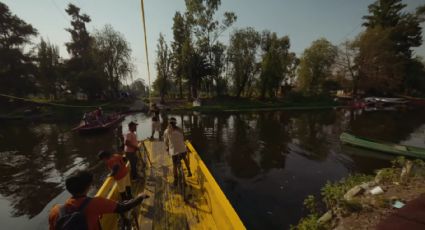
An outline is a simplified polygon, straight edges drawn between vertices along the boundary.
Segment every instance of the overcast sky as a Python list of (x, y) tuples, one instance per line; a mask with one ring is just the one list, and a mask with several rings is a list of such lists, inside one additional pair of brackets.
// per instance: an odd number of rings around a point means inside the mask
[[(229, 33), (235, 29), (250, 26), (258, 30), (267, 29), (276, 32), (281, 36), (288, 35), (291, 40), (291, 50), (299, 55), (315, 40), (322, 37), (326, 38), (336, 45), (355, 36), (364, 29), (361, 25), (362, 21), (362, 16), (367, 14), (367, 7), (374, 1), (368, 0), (222, 0), (220, 15), (225, 11), (233, 11), (238, 15), (238, 21), (220, 39), (227, 44)], [(82, 12), (87, 14), (91, 17), (92, 21), (88, 26), (89, 31), (102, 28), (105, 24), (111, 24), (114, 28), (122, 33), (129, 42), (133, 51), (133, 55), (137, 69), (136, 78), (142, 78), (147, 80), (146, 61), (145, 56), (140, 4), (140, 0), (74, 0), (70, 1), (60, 0), (1, 0), (10, 7), (11, 11), (27, 22), (32, 24), (44, 38), (49, 40), (60, 47), (61, 56), (68, 57), (64, 43), (70, 40), (70, 34), (63, 29), (70, 27), (70, 19), (64, 10), (70, 2), (80, 7)], [(164, 33), (167, 40), (172, 40), (172, 19), (176, 11), (184, 11), (184, 0), (145, 0), (145, 8), (148, 37), (149, 58), (151, 69), (152, 82), (155, 77), (154, 65), (157, 40), (160, 32)], [(421, 4), (425, 4), (425, 0), (403, 0), (408, 5), (407, 10), (412, 11)], [(415, 50), (418, 55), (425, 57), (425, 44)]]

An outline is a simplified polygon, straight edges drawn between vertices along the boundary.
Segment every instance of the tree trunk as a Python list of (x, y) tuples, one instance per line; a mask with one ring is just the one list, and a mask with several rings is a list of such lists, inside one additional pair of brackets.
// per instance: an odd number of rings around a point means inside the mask
[(182, 76), (180, 75), (178, 80), (179, 88), (179, 94), (180, 92), (179, 98), (182, 99), (183, 99), (183, 95), (182, 80)]

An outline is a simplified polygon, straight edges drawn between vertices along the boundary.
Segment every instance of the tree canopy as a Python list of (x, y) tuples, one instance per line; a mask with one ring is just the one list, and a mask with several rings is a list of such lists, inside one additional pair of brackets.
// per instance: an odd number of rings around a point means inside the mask
[(331, 70), (335, 60), (337, 56), (337, 47), (333, 46), (327, 39), (322, 38), (313, 42), (311, 46), (305, 50), (301, 58), (300, 62), (300, 66), (298, 70), (298, 87), (304, 94), (309, 95), (316, 95), (324, 93), (324, 84), (326, 80), (330, 78), (332, 74)]
[(8, 6), (0, 2), (0, 88), (2, 92), (17, 95), (23, 95), (36, 92), (35, 82), (36, 68), (33, 62), (33, 57), (30, 53), (26, 53), (23, 48), (25, 45), (30, 43), (31, 39), (38, 34), (36, 29), (31, 25), (27, 23), (11, 12)]

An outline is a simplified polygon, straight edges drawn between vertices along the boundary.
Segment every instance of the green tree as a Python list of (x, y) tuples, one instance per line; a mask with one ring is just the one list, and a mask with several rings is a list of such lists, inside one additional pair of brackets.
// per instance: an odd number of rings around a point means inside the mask
[[(362, 34), (359, 45), (360, 49), (358, 60), (361, 83), (365, 90), (369, 92), (386, 94), (398, 92), (407, 92), (407, 84), (409, 75), (408, 72), (410, 67), (415, 65), (413, 58), (413, 52), (412, 48), (419, 47), (422, 43), (422, 33), (420, 23), (422, 20), (423, 13), (420, 6), (415, 13), (410, 13), (405, 11), (406, 5), (400, 0), (378, 0), (369, 6), (369, 15), (363, 17), (365, 20), (366, 31)], [(373, 67), (371, 63), (376, 64)]]
[(83, 58), (91, 54), (93, 38), (89, 34), (86, 28), (87, 23), (91, 22), (90, 17), (86, 14), (80, 14), (80, 8), (70, 3), (65, 11), (69, 15), (70, 15), (72, 19), (71, 24), (72, 28), (65, 29), (71, 34), (71, 42), (65, 43), (68, 52), (72, 57), (79, 58)]
[(236, 96), (240, 97), (251, 84), (254, 80), (255, 75), (258, 71), (257, 60), (257, 56), (258, 50), (260, 43), (260, 36), (258, 32), (253, 29), (254, 28), (248, 27), (250, 28), (241, 29), (234, 31), (230, 37), (230, 43), (228, 48), (227, 53), (229, 64), (229, 70)]
[(296, 58), (294, 53), (289, 52), (290, 44), (289, 37), (285, 36), (280, 38), (275, 34), (268, 31), (264, 31), (262, 35), (261, 42), (261, 48), (263, 53), (262, 57), (261, 66), (261, 71), (259, 84), (260, 94), (260, 98), (265, 98), (267, 93), (270, 97), (274, 97), (284, 81), (291, 76), (290, 73), (291, 68), (293, 68), (293, 64), (296, 63)]
[(102, 30), (96, 31), (94, 37), (95, 45), (95, 49), (97, 60), (100, 64), (107, 79), (109, 89), (113, 95), (118, 96), (119, 90), (120, 82), (125, 80), (131, 78), (134, 67), (131, 56), (131, 50), (130, 46), (128, 42), (122, 34), (115, 30), (113, 28), (111, 25), (106, 25)]
[(422, 5), (418, 7), (417, 7), (416, 11), (416, 15), (420, 21), (421, 22), (425, 22), (425, 4), (423, 5)]
[(137, 96), (140, 97), (147, 97), (148, 95), (148, 87), (144, 80), (142, 79), (138, 79), (131, 83), (130, 87), (129, 87), (132, 94)]
[(41, 40), (37, 47), (37, 52), (38, 74), (38, 81), (42, 87), (42, 91), (46, 97), (50, 97), (57, 98), (58, 94), (58, 88), (60, 87), (59, 78), (60, 72), (59, 74), (60, 63), (59, 48), (49, 42), (44, 41), (42, 37)]
[(30, 93), (35, 92), (35, 80), (36, 68), (33, 63), (33, 59), (29, 53), (25, 53), (24, 50), (25, 45), (30, 44), (30, 39), (37, 34), (37, 30), (14, 14), (10, 11), (8, 6), (1, 2), (0, 3), (0, 91), (3, 93), (7, 93), (21, 96)]
[(157, 78), (154, 83), (154, 89), (159, 92), (160, 96), (161, 100), (160, 98), (161, 103), (164, 103), (164, 98), (167, 93), (169, 86), (172, 72), (171, 67), (171, 52), (166, 42), (162, 33), (160, 33), (160, 36), (158, 41), (157, 50), (157, 58), (156, 62), (157, 74)]
[(356, 62), (356, 58), (358, 57), (359, 51), (358, 43), (359, 43), (358, 39), (352, 41), (346, 41), (341, 44), (338, 48), (338, 54), (335, 63), (335, 72), (337, 76), (341, 85), (347, 84), (348, 80), (351, 84), (344, 87), (350, 87), (354, 96), (356, 96), (358, 92), (359, 76), (358, 66)]
[(173, 76), (174, 76), (179, 89), (179, 97), (183, 99), (183, 79), (184, 71), (185, 67), (184, 66), (183, 47), (185, 42), (191, 34), (187, 29), (187, 27), (184, 16), (180, 12), (176, 12), (176, 13), (173, 19), (173, 37), (174, 39), (171, 46), (173, 52), (172, 56), (173, 68)]
[(406, 90), (408, 94), (416, 96), (423, 96), (423, 95), (425, 91), (425, 66), (422, 59), (418, 57), (410, 61), (408, 67), (407, 65), (407, 69)]
[(88, 95), (89, 100), (102, 97), (107, 86), (103, 66), (99, 64), (102, 63), (95, 57), (94, 40), (87, 31), (86, 26), (91, 20), (88, 15), (80, 13), (80, 8), (70, 3), (66, 11), (71, 17), (71, 28), (66, 29), (71, 35), (71, 41), (65, 44), (71, 57), (66, 63), (67, 74), (67, 78), (74, 93), (81, 91)]
[(405, 59), (396, 51), (394, 43), (391, 38), (392, 29), (386, 29), (379, 27), (373, 29), (369, 29), (360, 36), (359, 44), (358, 44), (360, 53), (356, 60), (359, 70), (360, 79), (359, 84), (360, 88), (369, 94), (381, 94), (386, 95), (395, 92), (399, 92), (402, 85), (406, 70)]
[(298, 87), (304, 94), (309, 95), (316, 95), (324, 93), (324, 84), (327, 79), (332, 75), (331, 68), (334, 63), (337, 56), (337, 48), (328, 41), (323, 38), (313, 42), (311, 46), (305, 50), (302, 56), (300, 61), (300, 65), (298, 71)]
[[(196, 39), (195, 43), (197, 47), (197, 55), (195, 56), (196, 60), (203, 60), (209, 68), (209, 74), (191, 83), (194, 83), (202, 80), (206, 81), (204, 85), (214, 85), (214, 81), (217, 88), (217, 82), (221, 82), (220, 75), (223, 70), (222, 63), (224, 52), (219, 49), (223, 46), (218, 40), (221, 34), (229, 28), (237, 19), (236, 15), (232, 12), (224, 12), (222, 21), (220, 22), (215, 16), (221, 4), (221, 0), (186, 0), (186, 20), (189, 25), (188, 28), (193, 32)], [(193, 93), (197, 94), (195, 85), (191, 86)], [(205, 73), (205, 69), (197, 71), (199, 72)], [(192, 76), (196, 78), (201, 76)]]

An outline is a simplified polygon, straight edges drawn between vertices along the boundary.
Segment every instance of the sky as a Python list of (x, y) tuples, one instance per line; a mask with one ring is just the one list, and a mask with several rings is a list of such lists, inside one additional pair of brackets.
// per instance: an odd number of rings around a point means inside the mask
[[(238, 18), (235, 24), (221, 36), (220, 40), (227, 44), (229, 39), (229, 35), (233, 30), (250, 26), (259, 31), (266, 29), (275, 32), (280, 36), (288, 35), (291, 41), (291, 51), (301, 55), (305, 48), (309, 47), (313, 41), (323, 37), (337, 45), (348, 39), (352, 39), (362, 31), (362, 16), (368, 14), (368, 6), (375, 1), (372, 0), (223, 0), (217, 16), (221, 17), (225, 11), (234, 11)], [(148, 82), (141, 12), (141, 4), (139, 0), (2, 0), (2, 2), (9, 6), (10, 10), (28, 23), (32, 24), (38, 31), (40, 36), (59, 46), (61, 56), (66, 58), (68, 55), (64, 43), (70, 41), (70, 34), (64, 29), (70, 27), (70, 17), (66, 14), (65, 9), (69, 2), (81, 7), (81, 12), (88, 14), (92, 20), (87, 27), (89, 32), (101, 28), (107, 24), (112, 25), (114, 29), (122, 33), (132, 48), (132, 54), (137, 70), (134, 79), (141, 78)], [(145, 0), (145, 8), (149, 58), (151, 73), (151, 83), (155, 78), (156, 72), (154, 67), (156, 47), (159, 33), (163, 33), (167, 41), (172, 40), (172, 19), (176, 11), (184, 12), (184, 0)], [(406, 11), (412, 11), (421, 4), (425, 4), (425, 0), (403, 0), (407, 7)], [(425, 44), (415, 50), (416, 54), (425, 57)], [(40, 37), (34, 38), (34, 43), (39, 42)], [(425, 28), (424, 23), (421, 28)]]

